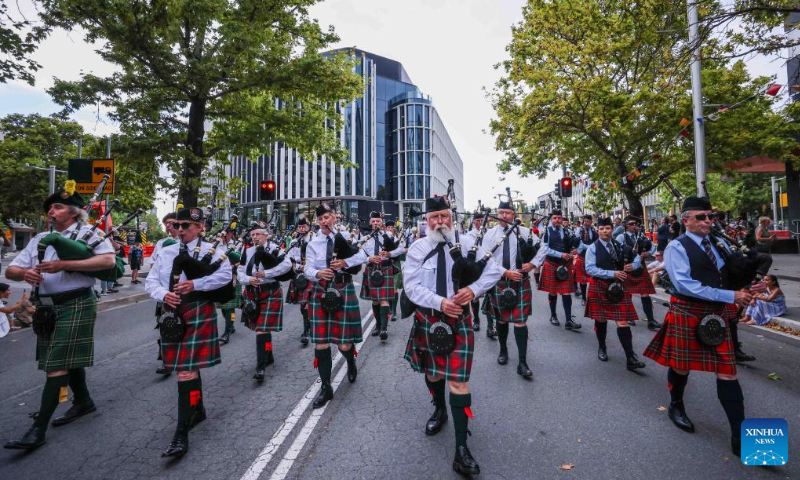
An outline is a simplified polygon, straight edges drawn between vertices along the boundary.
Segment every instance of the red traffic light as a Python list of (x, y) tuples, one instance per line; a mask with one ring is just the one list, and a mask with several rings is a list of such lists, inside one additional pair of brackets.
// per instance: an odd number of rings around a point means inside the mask
[(572, 181), (571, 178), (567, 177), (566, 177), (562, 179), (562, 184), (564, 187), (568, 187), (571, 186)]
[(270, 187), (268, 187), (268, 182), (264, 181), (263, 180), (260, 184), (260, 188), (262, 189), (266, 189)]
[(259, 183), (259, 187), (261, 200), (275, 200), (276, 186), (275, 181), (271, 180), (264, 180)]

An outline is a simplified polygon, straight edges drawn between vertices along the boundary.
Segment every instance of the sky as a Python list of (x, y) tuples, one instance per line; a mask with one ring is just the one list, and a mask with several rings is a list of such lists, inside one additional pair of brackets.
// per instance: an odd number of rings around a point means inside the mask
[[(330, 48), (355, 47), (401, 62), (414, 83), (426, 94), (431, 96), (452, 140), (464, 163), (465, 204), (468, 209), (475, 208), (479, 199), (487, 205), (497, 204), (496, 195), (509, 187), (521, 198), (533, 203), (539, 195), (551, 190), (561, 172), (552, 172), (546, 179), (522, 178), (513, 172), (501, 177), (496, 167), (503, 154), (494, 149), (494, 138), (487, 132), (494, 113), (484, 88), (490, 91), (503, 72), (493, 66), (507, 58), (505, 49), (511, 39), (511, 26), (522, 20), (522, 10), (525, 0), (327, 0), (312, 7), (310, 14), (324, 26), (333, 25), (341, 40)], [(82, 71), (104, 76), (113, 70), (82, 39), (80, 32), (57, 31), (40, 46), (34, 57), (43, 67), (37, 74), (35, 87), (19, 82), (0, 84), (0, 116), (12, 113), (33, 113), (48, 114), (58, 110), (46, 93), (54, 77), (69, 80), (78, 79)], [(116, 132), (115, 125), (94, 108), (85, 108), (73, 117), (96, 136)], [(759, 57), (746, 61), (753, 75), (777, 75), (778, 83), (785, 83), (786, 73), (782, 61)], [(160, 195), (157, 204), (159, 215), (165, 214), (173, 202)], [(23, 14), (33, 16), (30, 1), (20, 0)]]

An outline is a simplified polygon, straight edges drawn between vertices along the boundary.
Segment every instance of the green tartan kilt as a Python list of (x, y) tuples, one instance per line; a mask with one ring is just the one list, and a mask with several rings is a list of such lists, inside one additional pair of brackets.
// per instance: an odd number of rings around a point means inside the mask
[(238, 282), (236, 282), (235, 293), (233, 298), (227, 302), (222, 304), (218, 303), (217, 302), (216, 307), (222, 310), (231, 310), (240, 309), (242, 304), (242, 285)]
[(310, 339), (312, 343), (356, 344), (362, 341), (363, 331), (358, 299), (355, 293), (355, 288), (352, 281), (348, 281), (340, 290), (344, 301), (344, 309), (330, 314), (322, 308), (321, 301), (324, 292), (330, 282), (319, 282), (313, 283), (313, 288), (308, 296), (309, 304), (308, 308), (311, 327), (311, 334)]
[(38, 369), (47, 372), (51, 372), (92, 366), (94, 358), (94, 341), (93, 332), (96, 319), (96, 299), (93, 293), (84, 297), (72, 300), (60, 305), (53, 306), (57, 318), (54, 330), (48, 340), (37, 336), (37, 343), (36, 358), (38, 362)]
[(403, 289), (403, 282), (402, 269), (397, 269), (397, 273), (394, 276), (394, 287), (396, 291), (399, 290)]
[[(373, 302), (386, 301), (391, 301), (396, 293), (395, 286), (395, 270), (393, 265), (384, 266), (378, 267), (373, 264), (369, 264), (364, 270), (362, 280), (362, 284), (360, 294), (360, 298), (364, 300), (372, 300)], [(381, 286), (377, 287), (372, 286), (369, 279), (371, 274), (376, 271), (381, 271), (383, 278), (383, 282)]]
[(427, 315), (415, 310), (414, 319), (404, 355), (404, 358), (415, 372), (427, 374), (433, 376), (440, 376), (449, 381), (468, 382), (471, 374), (474, 346), (474, 339), (471, 319), (471, 315), (466, 313), (459, 318), (445, 317), (444, 321), (455, 331), (455, 349), (448, 355), (435, 353), (430, 350), (428, 336), (430, 326), (439, 320), (439, 318)]

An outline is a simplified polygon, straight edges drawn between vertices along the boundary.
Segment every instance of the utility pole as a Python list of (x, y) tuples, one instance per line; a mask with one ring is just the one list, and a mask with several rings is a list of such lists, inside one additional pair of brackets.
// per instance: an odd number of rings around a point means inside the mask
[(701, 51), (699, 39), (699, 18), (697, 0), (687, 0), (687, 8), (689, 28), (689, 43), (691, 47), (691, 82), (692, 86), (694, 137), (696, 164), (696, 177), (697, 195), (701, 196), (705, 193), (703, 184), (706, 179), (706, 167), (702, 90), (701, 73)]

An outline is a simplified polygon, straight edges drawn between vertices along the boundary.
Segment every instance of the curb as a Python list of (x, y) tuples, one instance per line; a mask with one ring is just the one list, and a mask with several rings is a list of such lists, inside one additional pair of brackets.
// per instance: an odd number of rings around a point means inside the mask
[(98, 313), (104, 312), (121, 306), (130, 305), (149, 300), (150, 296), (145, 292), (138, 293), (114, 299), (106, 302), (98, 303), (97, 308)]

